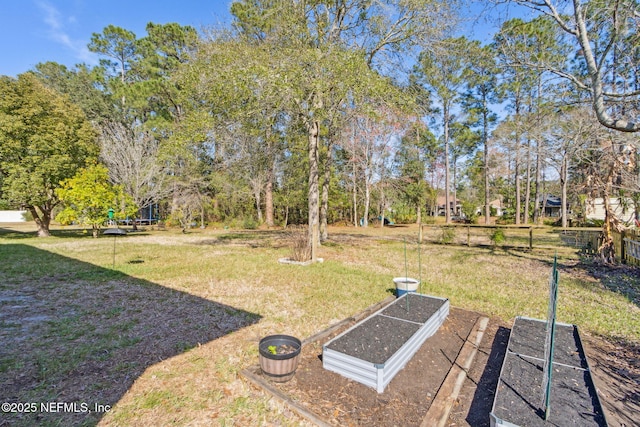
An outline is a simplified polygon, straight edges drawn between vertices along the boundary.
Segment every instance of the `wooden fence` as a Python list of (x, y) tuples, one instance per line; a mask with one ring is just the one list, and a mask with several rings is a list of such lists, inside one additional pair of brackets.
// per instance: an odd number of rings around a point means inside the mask
[[(489, 246), (495, 244), (501, 233), (504, 240), (502, 246), (527, 249), (542, 248), (550, 248), (560, 245), (574, 247), (580, 249), (582, 253), (592, 255), (597, 254), (602, 242), (602, 228), (580, 228), (574, 227), (565, 229), (524, 225), (481, 225), (451, 224), (449, 225), (423, 225), (423, 240), (428, 242), (474, 246)], [(613, 233), (616, 261), (632, 265), (640, 265), (640, 232), (636, 230), (627, 230), (621, 233)]]
[[(614, 233), (614, 242), (616, 242), (616, 258), (627, 264), (636, 266), (640, 265), (640, 231), (637, 229), (628, 229), (620, 233)], [(618, 252), (618, 245), (620, 248), (620, 252)]]

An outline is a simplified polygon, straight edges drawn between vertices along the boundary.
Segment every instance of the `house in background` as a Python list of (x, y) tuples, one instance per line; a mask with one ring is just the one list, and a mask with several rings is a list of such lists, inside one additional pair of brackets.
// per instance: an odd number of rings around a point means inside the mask
[[(451, 215), (460, 215), (462, 211), (462, 205), (460, 200), (456, 199), (454, 208), (454, 201), (450, 199), (449, 203)], [(445, 216), (445, 207), (446, 203), (444, 194), (437, 197), (437, 211), (439, 216)]]
[[(610, 202), (611, 208), (618, 219), (625, 224), (630, 225), (635, 224), (635, 204), (631, 198), (626, 198), (610, 197)], [(587, 220), (605, 220), (605, 210), (603, 198), (592, 198), (585, 201), (584, 211)]]
[[(496, 199), (489, 202), (489, 205), (493, 215), (498, 217), (503, 216), (505, 207), (504, 208), (502, 199)], [(484, 205), (476, 208), (475, 214), (480, 216), (484, 214)]]
[(491, 209), (496, 211), (495, 212), (495, 216), (499, 216), (498, 217), (502, 216), (504, 212), (504, 208), (502, 199), (495, 199), (489, 203)]
[(543, 216), (550, 218), (560, 218), (562, 215), (562, 201), (560, 197), (557, 197), (550, 194), (546, 194), (540, 198), (539, 207), (542, 211), (543, 208)]

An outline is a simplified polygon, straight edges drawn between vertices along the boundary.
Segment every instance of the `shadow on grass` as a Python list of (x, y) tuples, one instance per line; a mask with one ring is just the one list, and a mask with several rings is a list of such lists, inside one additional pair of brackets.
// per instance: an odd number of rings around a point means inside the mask
[[(50, 230), (51, 237), (64, 238), (71, 238), (75, 239), (82, 238), (87, 238), (92, 239), (92, 229), (88, 228), (84, 229), (80, 228), (71, 228), (67, 229), (54, 229)], [(13, 240), (30, 239), (37, 237), (37, 230), (22, 231), (9, 228), (4, 228), (0, 227), (0, 238)], [(118, 227), (125, 230), (130, 233), (137, 235), (143, 235), (147, 234), (144, 229), (138, 228), (140, 229), (134, 231), (131, 227)], [(103, 238), (103, 232), (109, 228), (116, 228), (114, 227), (102, 227), (99, 232), (99, 238)], [(104, 236), (105, 238), (109, 236)]]
[[(3, 413), (0, 425), (94, 425), (100, 421), (104, 409), (114, 405), (148, 367), (259, 321), (261, 316), (106, 269), (21, 244), (0, 244), (0, 330), (0, 401), (12, 403), (34, 402), (33, 413)], [(49, 407), (52, 403), (63, 406)]]
[(495, 335), (487, 361), (485, 368), (477, 385), (466, 421), (471, 427), (490, 427), (490, 421), (489, 415), (493, 406), (495, 391), (497, 387), (500, 375), (502, 365), (506, 352), (509, 338), (510, 330), (503, 327), (499, 327)]
[[(623, 264), (611, 265), (596, 261), (592, 258), (584, 258), (579, 266), (583, 270), (585, 274), (593, 278), (610, 291), (621, 295), (630, 302), (640, 307), (640, 268)], [(581, 282), (581, 286), (589, 288), (593, 284)]]

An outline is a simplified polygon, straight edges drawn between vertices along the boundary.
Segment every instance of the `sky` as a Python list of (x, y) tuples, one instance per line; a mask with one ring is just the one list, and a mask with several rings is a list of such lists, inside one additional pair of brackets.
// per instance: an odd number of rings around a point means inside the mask
[(89, 0), (0, 0), (0, 75), (16, 76), (32, 69), (40, 62), (54, 61), (71, 68), (80, 63), (96, 65), (98, 60), (96, 55), (88, 51), (87, 46), (93, 33), (101, 33), (104, 28), (110, 24), (132, 31), (139, 38), (146, 36), (145, 26), (149, 22), (163, 24), (174, 22), (184, 25), (189, 25), (199, 30), (205, 27), (230, 22), (231, 18), (229, 10), (232, 0), (111, 0), (107, 1)]
[[(16, 76), (32, 69), (40, 62), (54, 61), (72, 68), (78, 64), (85, 63), (91, 66), (98, 64), (97, 55), (88, 51), (87, 46), (93, 33), (100, 33), (109, 24), (131, 31), (139, 38), (146, 36), (145, 26), (149, 22), (163, 24), (175, 22), (181, 25), (190, 25), (198, 30), (231, 22), (230, 6), (232, 0), (113, 0), (106, 1), (94, 0), (0, 0), (0, 75)], [(465, 25), (467, 36), (487, 41), (496, 29), (485, 20), (472, 20)], [(488, 2), (479, 0), (473, 8), (471, 15), (477, 15)], [(485, 15), (496, 18), (502, 14), (493, 10)]]

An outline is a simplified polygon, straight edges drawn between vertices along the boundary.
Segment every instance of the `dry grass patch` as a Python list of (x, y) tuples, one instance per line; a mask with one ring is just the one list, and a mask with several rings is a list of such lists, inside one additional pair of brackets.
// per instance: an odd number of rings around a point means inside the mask
[(257, 341), (264, 335), (283, 332), (304, 338), (389, 296), (393, 289), (392, 277), (406, 275), (422, 279), (422, 293), (450, 298), (453, 305), (478, 311), (509, 321), (516, 315), (545, 317), (551, 259), (557, 250), (561, 269), (559, 320), (579, 324), (584, 331), (637, 345), (640, 341), (637, 275), (627, 268), (604, 274), (581, 260), (574, 250), (561, 247), (535, 251), (428, 244), (417, 246), (415, 226), (378, 229), (332, 228), (329, 242), (319, 250), (326, 262), (305, 267), (281, 264), (276, 261), (291, 254), (281, 231), (254, 231), (197, 230), (184, 234), (172, 230), (134, 233), (116, 239), (116, 261), (113, 267), (114, 239), (102, 237), (95, 240), (69, 230), (48, 239), (32, 238), (19, 230), (0, 233), (1, 281), (0, 286), (0, 389), (4, 401), (79, 401), (114, 405), (108, 414), (50, 414), (34, 418), (26, 415), (7, 418), (12, 425), (32, 425), (36, 422), (118, 425), (210, 425), (300, 425), (302, 420), (241, 380), (238, 372), (257, 361)]

